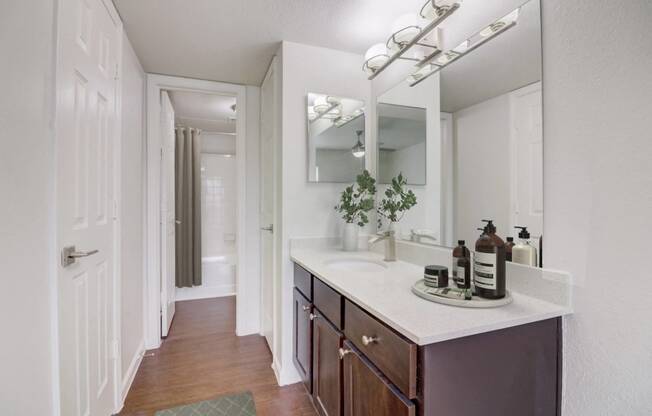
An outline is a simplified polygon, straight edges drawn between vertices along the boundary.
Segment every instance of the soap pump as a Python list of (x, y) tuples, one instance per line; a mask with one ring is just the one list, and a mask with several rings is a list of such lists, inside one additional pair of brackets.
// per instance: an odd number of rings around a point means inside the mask
[(505, 276), (506, 260), (505, 246), (504, 242), (500, 237), (496, 235), (496, 228), (493, 224), (493, 220), (481, 220), (487, 223), (484, 228), (484, 232), (476, 242), (474, 260), (474, 278), (475, 290), (478, 296), (490, 299), (496, 299), (503, 298), (506, 293), (506, 280)]
[(516, 226), (514, 227), (521, 230), (518, 235), (519, 239), (517, 244), (512, 249), (512, 262), (534, 267), (537, 267), (537, 253), (536, 248), (531, 245), (530, 238), (530, 234), (527, 229), (527, 227), (521, 226)]

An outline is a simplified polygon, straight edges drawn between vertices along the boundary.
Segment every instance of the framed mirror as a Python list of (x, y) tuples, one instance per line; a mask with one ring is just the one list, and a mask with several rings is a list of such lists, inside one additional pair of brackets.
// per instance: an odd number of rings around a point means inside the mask
[(354, 182), (357, 175), (365, 169), (366, 150), (364, 101), (324, 94), (309, 93), (307, 97), (308, 176), (308, 182), (349, 183)]
[[(400, 223), (400, 238), (452, 247), (461, 239), (472, 249), (479, 235), (483, 219), (492, 219), (497, 228), (497, 234), (503, 238), (519, 236), (515, 226), (527, 226), (534, 243), (543, 233), (543, 170), (541, 17), (539, 0), (532, 0), (523, 4), (508, 1), (498, 3), (469, 0), (456, 13), (454, 23), (442, 30), (450, 42), (443, 45), (445, 50), (454, 48), (464, 40), (485, 36), (489, 39), (443, 66), (435, 74), (412, 87), (404, 81), (377, 97), (378, 127), (378, 171), (381, 182), (392, 165), (383, 160), (382, 148), (388, 143), (381, 120), (387, 112), (387, 96), (415, 101), (424, 100), (434, 109), (426, 111), (426, 182), (408, 178), (417, 197), (417, 204)], [(490, 32), (493, 22), (509, 14), (518, 16), (514, 25), (494, 36)], [(424, 159), (423, 153), (410, 156), (405, 166), (420, 166)], [(409, 135), (408, 129), (393, 136)], [(434, 103), (427, 100), (434, 96)]]

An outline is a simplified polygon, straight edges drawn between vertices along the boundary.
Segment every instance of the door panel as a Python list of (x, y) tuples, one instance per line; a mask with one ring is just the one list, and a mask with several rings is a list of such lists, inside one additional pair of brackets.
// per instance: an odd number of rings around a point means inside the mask
[(309, 317), (312, 310), (312, 304), (295, 288), (293, 292), (294, 301), (293, 305), (294, 325), (294, 338), (293, 359), (300, 374), (303, 382), (306, 386), (308, 392), (312, 392), (312, 322)]
[(343, 359), (343, 398), (344, 416), (415, 416), (415, 404), (403, 396), (389, 381), (347, 340), (343, 347), (346, 352)]
[(161, 168), (161, 260), (161, 337), (167, 337), (175, 312), (175, 244), (176, 228), (175, 205), (175, 114), (168, 93), (163, 91), (161, 95), (161, 133), (162, 137)]
[(541, 83), (536, 83), (515, 91), (510, 94), (512, 145), (514, 149), (512, 153), (512, 172), (513, 212), (512, 217), (515, 225), (527, 226), (533, 240), (542, 235), (543, 226), (543, 147)]
[(342, 345), (344, 337), (337, 329), (324, 318), (318, 310), (314, 308), (313, 331), (313, 401), (321, 416), (340, 416), (342, 405), (341, 399), (342, 377), (342, 365), (339, 356), (339, 349)]
[(114, 369), (114, 334), (116, 330), (114, 320), (114, 224), (115, 218), (114, 173), (114, 151), (119, 133), (116, 123), (116, 78), (120, 39), (118, 22), (113, 20), (102, 0), (61, 0), (59, 4), (58, 26), (57, 86), (56, 181), (57, 245), (59, 250), (74, 245), (77, 252), (90, 251), (73, 263), (65, 266), (60, 262), (57, 271), (59, 320), (60, 398), (61, 414), (74, 416), (111, 414), (114, 409), (115, 374)]
[(261, 332), (264, 336), (272, 353), (274, 353), (274, 342), (273, 338), (274, 312), (273, 308), (274, 292), (274, 277), (276, 272), (274, 231), (276, 195), (275, 172), (275, 165), (276, 117), (276, 104), (277, 86), (276, 61), (273, 60), (261, 87), (261, 163), (260, 178), (261, 188), (260, 221), (261, 227), (270, 229), (261, 229)]

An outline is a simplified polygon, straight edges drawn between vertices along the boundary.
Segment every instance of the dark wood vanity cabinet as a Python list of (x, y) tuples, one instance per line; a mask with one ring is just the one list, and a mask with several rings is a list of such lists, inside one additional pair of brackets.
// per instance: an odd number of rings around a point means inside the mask
[(293, 328), (294, 338), (293, 359), (296, 367), (299, 372), (303, 382), (310, 393), (312, 390), (312, 322), (310, 318), (312, 312), (312, 304), (296, 287), (293, 292), (293, 300), (294, 304), (293, 308), (294, 322)]
[(314, 313), (313, 326), (313, 387), (312, 392), (313, 402), (321, 416), (341, 416), (342, 404), (341, 396), (342, 386), (342, 364), (339, 353), (344, 338), (342, 333), (333, 325), (316, 309)]
[(401, 335), (368, 312), (299, 266), (295, 265), (294, 314), (294, 359), (318, 412), (322, 416), (549, 416), (561, 416), (561, 318), (555, 318), (420, 346)]
[(343, 349), (343, 416), (415, 416), (416, 405), (401, 394), (377, 368), (358, 350), (353, 345), (350, 341), (345, 341)]

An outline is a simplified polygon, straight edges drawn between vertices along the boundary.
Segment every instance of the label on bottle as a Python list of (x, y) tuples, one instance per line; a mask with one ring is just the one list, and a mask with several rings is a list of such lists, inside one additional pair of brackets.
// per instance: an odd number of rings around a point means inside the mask
[(495, 290), (497, 289), (496, 277), (497, 267), (496, 269), (497, 258), (496, 253), (490, 253), (476, 252), (474, 258), (474, 281), (476, 286), (484, 289)]

